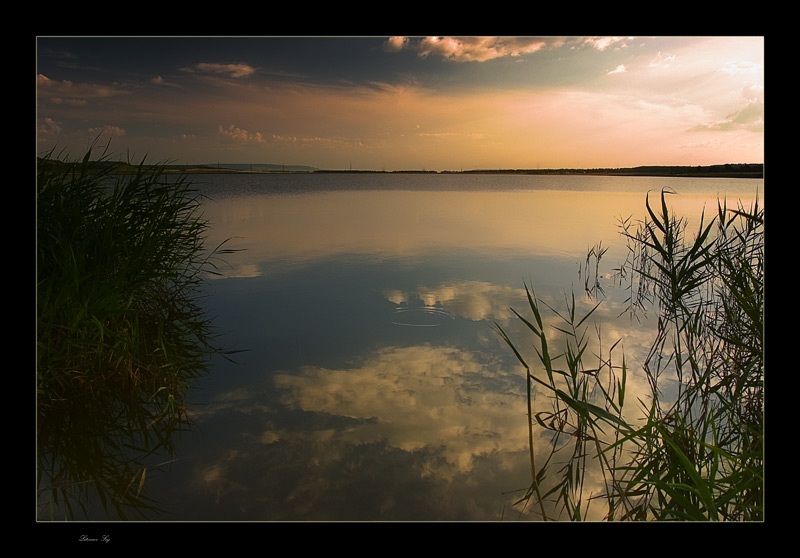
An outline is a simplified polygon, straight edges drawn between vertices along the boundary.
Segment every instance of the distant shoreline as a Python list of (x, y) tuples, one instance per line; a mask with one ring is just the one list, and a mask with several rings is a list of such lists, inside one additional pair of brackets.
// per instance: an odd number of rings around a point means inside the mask
[(603, 169), (482, 169), (459, 171), (386, 171), (317, 170), (316, 173), (403, 173), (436, 174), (515, 174), (538, 175), (586, 175), (609, 176), (651, 176), (674, 177), (714, 177), (737, 178), (752, 178), (763, 179), (763, 164), (737, 164), (735, 165), (718, 165), (703, 167), (646, 167)]
[(538, 175), (587, 175), (610, 176), (651, 176), (674, 177), (715, 178), (748, 178), (763, 179), (763, 164), (725, 164), (719, 165), (688, 167), (690, 166), (646, 166), (627, 168), (567, 169), (480, 169), (456, 171), (414, 170), (379, 171), (375, 170), (344, 170), (326, 169), (246, 170), (224, 167), (169, 165), (168, 169), (174, 172), (199, 173), (267, 174), (421, 174), (515, 174)]
[[(180, 165), (176, 164), (147, 165), (143, 166), (161, 172), (191, 174), (492, 174), (547, 175), (573, 175), (665, 177), (720, 178), (745, 178), (764, 179), (764, 165), (757, 163), (738, 163), (703, 166), (678, 166), (658, 165), (624, 168), (564, 169), (478, 169), (454, 171), (418, 170), (348, 170), (325, 169), (296, 165), (254, 164), (255, 165), (235, 164)], [(125, 174), (142, 170), (142, 166), (118, 161), (105, 161), (99, 164), (114, 166), (114, 174)]]

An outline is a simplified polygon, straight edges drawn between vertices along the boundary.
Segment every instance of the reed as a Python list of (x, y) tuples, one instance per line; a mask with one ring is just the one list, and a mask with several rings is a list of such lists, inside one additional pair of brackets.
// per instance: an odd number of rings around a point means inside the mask
[[(529, 366), (518, 347), (497, 323), (497, 330), (527, 371), (528, 380), (548, 393), (549, 408), (529, 412), (529, 438), (532, 445), (534, 427), (549, 435), (550, 445), (543, 463), (535, 464), (531, 445), (532, 486), (520, 503), (534, 506), (543, 520), (585, 520), (590, 505), (604, 505), (603, 517), (610, 521), (640, 520), (763, 521), (763, 325), (764, 283), (763, 207), (756, 202), (748, 208), (729, 209), (725, 201), (719, 201), (717, 215), (707, 225), (702, 218), (696, 234), (687, 238), (687, 221), (671, 214), (667, 202), (668, 191), (661, 191), (660, 206), (654, 209), (646, 197), (647, 218), (642, 222), (621, 221), (620, 229), (628, 244), (628, 258), (614, 273), (628, 293), (628, 313), (655, 312), (658, 328), (641, 371), (630, 369), (624, 355), (615, 357), (619, 339), (603, 354), (587, 354), (588, 319), (598, 306), (582, 316), (577, 315), (574, 294), (561, 311), (548, 307), (562, 322), (556, 328), (564, 340), (556, 352), (548, 342), (541, 317), (544, 304), (526, 284), (531, 320), (514, 311), (532, 334), (539, 365)], [(633, 373), (645, 374), (650, 393), (632, 406), (626, 399), (626, 384)], [(602, 479), (600, 491), (588, 494), (590, 473)]]
[(182, 176), (165, 175), (163, 166), (140, 164), (127, 174), (117, 176), (105, 153), (93, 162), (90, 149), (80, 161), (48, 153), (37, 162), (37, 452), (40, 506), (63, 511), (67, 520), (89, 514), (85, 503), (90, 496), (124, 519), (129, 509), (144, 511), (155, 509), (143, 493), (148, 464), (157, 455), (173, 456), (172, 434), (191, 425), (183, 399), (187, 389), (205, 370), (210, 353), (227, 353), (215, 345), (212, 325), (201, 304), (200, 287), (208, 273), (217, 273), (215, 260), (226, 251), (221, 245), (209, 250), (203, 244), (208, 224), (199, 212), (202, 198)]

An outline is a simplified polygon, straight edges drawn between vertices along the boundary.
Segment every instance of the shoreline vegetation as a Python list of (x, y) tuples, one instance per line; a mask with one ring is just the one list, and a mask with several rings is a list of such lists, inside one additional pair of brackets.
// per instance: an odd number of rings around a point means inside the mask
[(388, 171), (384, 170), (324, 169), (301, 165), (221, 163), (194, 165), (172, 164), (136, 165), (124, 162), (107, 160), (97, 163), (110, 167), (109, 172), (113, 174), (122, 174), (140, 171), (149, 167), (162, 173), (200, 174), (205, 173), (247, 173), (262, 174), (287, 173), (316, 174), (339, 173), (376, 174), (517, 174), (540, 175), (582, 175), (680, 177), (705, 178), (747, 178), (764, 179), (763, 163), (742, 163), (701, 166), (678, 166), (654, 165), (623, 168), (591, 168), (587, 169), (573, 168), (549, 169), (478, 169), (454, 171), (450, 170), (400, 170)]
[[(519, 501), (545, 520), (586, 521), (590, 507), (599, 508), (605, 521), (764, 521), (764, 205), (728, 207), (726, 200), (719, 200), (717, 214), (702, 222), (693, 237), (686, 220), (670, 211), (666, 197), (675, 192), (663, 190), (659, 205), (645, 199), (649, 219), (637, 224), (629, 219), (620, 221), (620, 233), (627, 239), (629, 256), (614, 272), (616, 285), (629, 293), (624, 312), (635, 318), (651, 312), (658, 320), (658, 329), (646, 359), (640, 363), (626, 355), (622, 338), (601, 339), (601, 328), (586, 321), (603, 301), (603, 290), (586, 283), (586, 300), (595, 305), (581, 318), (574, 293), (561, 309), (548, 306), (526, 282), (529, 310), (524, 314), (511, 309), (530, 331), (534, 357), (496, 323), (496, 330), (516, 355), (527, 376), (531, 486)], [(629, 375), (644, 373), (650, 390), (634, 402), (625, 394)], [(596, 270), (604, 251), (598, 247), (587, 255), (587, 275), (594, 257)], [(561, 319), (554, 326), (541, 317), (546, 309)], [(598, 346), (609, 348), (596, 354), (589, 342), (594, 328)], [(534, 445), (549, 442), (549, 450), (534, 456)], [(597, 477), (602, 479), (603, 487), (590, 493), (588, 488)], [(534, 401), (534, 387), (546, 397)]]
[(208, 372), (208, 359), (214, 354), (226, 357), (234, 352), (217, 347), (217, 332), (201, 301), (200, 287), (208, 275), (219, 275), (215, 264), (228, 249), (205, 246), (208, 224), (201, 212), (202, 197), (185, 178), (165, 177), (158, 166), (133, 167), (131, 172), (112, 176), (114, 167), (85, 158), (71, 163), (52, 154), (40, 159), (37, 168), (37, 337), (36, 360), (37, 454), (37, 497), (40, 520), (88, 520), (92, 510), (101, 505), (107, 515), (145, 517), (159, 508), (147, 495), (146, 480), (171, 463), (175, 455), (173, 434), (192, 428), (192, 419), (183, 401), (186, 392), (196, 379)]

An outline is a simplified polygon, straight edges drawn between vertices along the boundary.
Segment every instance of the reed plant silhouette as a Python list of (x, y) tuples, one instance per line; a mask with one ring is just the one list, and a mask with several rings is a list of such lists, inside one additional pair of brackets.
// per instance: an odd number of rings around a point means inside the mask
[[(617, 339), (602, 354), (588, 355), (589, 318), (602, 302), (597, 302), (585, 315), (577, 315), (574, 294), (561, 311), (547, 307), (562, 322), (555, 328), (564, 339), (555, 350), (544, 326), (543, 303), (527, 285), (529, 317), (514, 311), (532, 335), (538, 363), (530, 366), (521, 349), (497, 323), (496, 328), (527, 372), (531, 486), (519, 503), (531, 506), (543, 520), (586, 520), (590, 506), (604, 505), (602, 517), (610, 521), (640, 520), (763, 521), (764, 349), (764, 213), (757, 199), (751, 207), (728, 208), (726, 201), (718, 201), (717, 214), (707, 225), (702, 217), (696, 235), (687, 238), (688, 221), (671, 213), (666, 198), (674, 193), (662, 190), (657, 210), (646, 197), (647, 216), (643, 222), (621, 221), (620, 231), (627, 241), (628, 257), (614, 273), (619, 285), (628, 293), (626, 311), (634, 317), (652, 311), (657, 323), (655, 337), (640, 370), (631, 368)], [(645, 376), (650, 392), (633, 403), (626, 398), (628, 381), (637, 372)], [(543, 432), (551, 447), (535, 462), (534, 429)], [(533, 385), (548, 393), (548, 408), (534, 408)], [(591, 493), (589, 477), (601, 478), (601, 489)]]
[(37, 451), (39, 516), (46, 519), (88, 519), (90, 501), (99, 502), (106, 512), (127, 520), (131, 511), (142, 515), (158, 509), (146, 494), (146, 476), (174, 457), (173, 434), (192, 425), (183, 400), (188, 386), (205, 371), (211, 353), (228, 354), (215, 345), (215, 333), (201, 303), (200, 286), (209, 273), (218, 273), (215, 260), (227, 250), (221, 245), (208, 250), (203, 244), (208, 223), (200, 215), (201, 195), (181, 176), (165, 174), (165, 165), (130, 165), (124, 174), (117, 173), (105, 150), (97, 160), (91, 160), (91, 148), (81, 160), (72, 161), (49, 152), (37, 164), (37, 399)]

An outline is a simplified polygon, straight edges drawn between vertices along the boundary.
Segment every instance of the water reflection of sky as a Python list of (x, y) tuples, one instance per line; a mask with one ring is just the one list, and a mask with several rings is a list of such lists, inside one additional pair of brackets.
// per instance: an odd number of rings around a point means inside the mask
[[(219, 268), (228, 278), (209, 282), (208, 303), (223, 341), (247, 350), (236, 365), (219, 360), (192, 396), (198, 431), (182, 438), (171, 472), (153, 476), (153, 493), (176, 520), (514, 520), (527, 517), (512, 506), (529, 482), (524, 372), (491, 327), (496, 320), (522, 341), (524, 332), (508, 308), (525, 309), (524, 280), (532, 283), (541, 297), (557, 308), (568, 291), (582, 287), (577, 272), (590, 246), (601, 241), (609, 247), (609, 270), (621, 253), (614, 217), (643, 214), (643, 192), (554, 191), (435, 191), (405, 189), (376, 191), (341, 190), (287, 195), (259, 194), (216, 197), (205, 213), (214, 226), (209, 244), (234, 236), (229, 247), (246, 249), (226, 257), (229, 265)], [(622, 338), (627, 358), (634, 361), (648, 344), (647, 326), (618, 319), (621, 299), (612, 295), (597, 312), (607, 344)], [(644, 382), (633, 378), (629, 400), (646, 391)], [(588, 310), (595, 302), (578, 297), (579, 310)]]
[[(230, 274), (248, 275), (271, 272), (279, 265), (294, 265), (339, 255), (364, 255), (373, 260), (393, 259), (410, 260), (427, 255), (467, 249), (477, 255), (517, 254), (581, 257), (585, 255), (588, 239), (609, 240), (615, 236), (615, 215), (627, 215), (641, 210), (641, 194), (621, 194), (612, 200), (600, 193), (543, 191), (535, 192), (435, 192), (385, 191), (374, 192), (342, 191), (280, 197), (252, 196), (220, 201), (211, 205), (207, 215), (217, 227), (213, 240), (223, 240), (225, 232), (235, 230), (238, 236), (235, 245), (248, 250), (230, 263), (237, 266)], [(600, 222), (596, 217), (601, 213), (611, 217)]]

